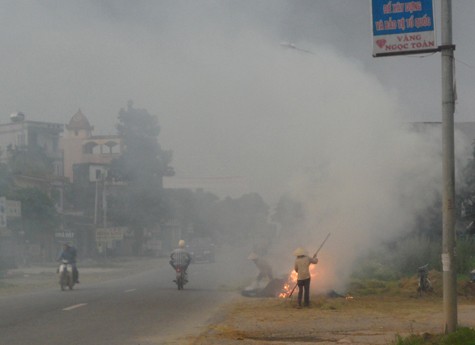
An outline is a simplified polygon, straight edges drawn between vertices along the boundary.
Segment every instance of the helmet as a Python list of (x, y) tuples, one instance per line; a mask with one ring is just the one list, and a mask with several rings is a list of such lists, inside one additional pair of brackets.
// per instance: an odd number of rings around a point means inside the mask
[(185, 246), (185, 241), (183, 240), (179, 240), (178, 245), (179, 248), (184, 248)]
[(304, 248), (300, 247), (296, 249), (293, 254), (295, 255), (293, 256), (308, 256), (308, 253)]
[(253, 253), (251, 253), (248, 257), (249, 260), (256, 260), (258, 258), (257, 254)]

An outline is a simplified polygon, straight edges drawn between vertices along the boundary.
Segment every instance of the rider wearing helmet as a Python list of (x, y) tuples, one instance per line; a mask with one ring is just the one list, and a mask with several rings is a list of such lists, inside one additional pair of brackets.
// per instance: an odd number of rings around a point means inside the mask
[(79, 282), (79, 272), (76, 265), (77, 251), (75, 247), (66, 242), (67, 243), (63, 243), (62, 250), (57, 259), (58, 261), (60, 260), (64, 260), (71, 264), (73, 269), (73, 278), (74, 282), (78, 284)]
[(187, 250), (185, 248), (185, 241), (181, 239), (178, 243), (178, 248), (173, 250), (170, 256), (170, 260), (169, 262), (172, 267), (176, 270), (176, 267), (179, 266), (183, 268), (186, 275), (187, 268), (191, 261), (191, 256)]

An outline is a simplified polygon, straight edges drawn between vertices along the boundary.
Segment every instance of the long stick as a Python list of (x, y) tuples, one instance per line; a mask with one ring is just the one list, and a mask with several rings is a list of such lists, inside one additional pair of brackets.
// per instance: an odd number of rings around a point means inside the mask
[(297, 282), (291, 291), (288, 297), (289, 299), (291, 297), (298, 284)]
[[(313, 256), (313, 258), (316, 258), (319, 252), (322, 248), (323, 246), (330, 236), (331, 233), (328, 233), (326, 237), (322, 243)], [(289, 299), (292, 295), (298, 284), (297, 282), (295, 285), (288, 296)]]
[(322, 243), (313, 256), (313, 258), (316, 258), (319, 252), (322, 248), (325, 243), (328, 239), (330, 237), (331, 233), (328, 233), (326, 237)]

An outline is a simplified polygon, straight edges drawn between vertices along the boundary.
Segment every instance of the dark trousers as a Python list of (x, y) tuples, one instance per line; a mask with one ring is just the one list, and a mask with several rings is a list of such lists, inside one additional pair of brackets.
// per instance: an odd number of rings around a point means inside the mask
[(299, 288), (298, 295), (298, 305), (301, 306), (302, 300), (302, 295), (304, 298), (304, 306), (309, 306), (309, 296), (310, 282), (310, 278), (302, 280), (300, 280), (296, 281)]

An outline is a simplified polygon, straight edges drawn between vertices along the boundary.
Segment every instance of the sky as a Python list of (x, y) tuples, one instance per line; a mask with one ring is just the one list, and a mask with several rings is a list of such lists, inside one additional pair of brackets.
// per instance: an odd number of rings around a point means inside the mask
[[(372, 58), (370, 3), (365, 0), (305, 1), (262, 0), (136, 1), (47, 1), (0, 1), (0, 15), (4, 28), (0, 34), (3, 55), (0, 64), (2, 114), (0, 122), (8, 121), (9, 113), (23, 111), (28, 119), (64, 123), (79, 109), (88, 117), (97, 134), (114, 134), (118, 111), (133, 99), (135, 107), (144, 108), (158, 117), (162, 128), (159, 140), (163, 148), (174, 151), (175, 181), (203, 183), (204, 178), (210, 186), (228, 186), (225, 192), (235, 196), (248, 192), (258, 192), (273, 204), (286, 189), (294, 171), (310, 168), (315, 164), (308, 155), (311, 145), (306, 146), (320, 119), (331, 115), (333, 106), (347, 104), (338, 125), (366, 120), (354, 114), (354, 110), (372, 106), (385, 112), (386, 102), (394, 102), (399, 109), (398, 118), (402, 121), (440, 121), (440, 55)], [(472, 58), (475, 48), (471, 32), (475, 6), (471, 0), (458, 0), (453, 3), (454, 42), (457, 46), (456, 55), (457, 104), (456, 121), (473, 121), (475, 63)], [(361, 90), (360, 86), (367, 83), (376, 91)], [(440, 11), (439, 1), (435, 1), (436, 17)], [(287, 48), (286, 41), (303, 50)]]
[[(132, 100), (136, 108), (143, 108), (157, 116), (161, 127), (159, 139), (162, 148), (173, 151), (174, 181), (217, 186), (222, 196), (258, 192), (272, 207), (284, 192), (303, 202), (309, 215), (307, 229), (291, 239), (296, 246), (310, 236), (317, 245), (329, 230), (346, 260), (354, 248), (366, 248), (373, 239), (384, 240), (388, 234), (400, 233), (413, 224), (415, 213), (437, 200), (441, 178), (440, 133), (413, 134), (404, 129), (402, 123), (417, 121), (441, 121), (441, 54), (372, 58), (370, 0), (199, 0), (127, 1), (123, 0), (43, 1), (0, 0), (2, 58), (0, 62), (0, 123), (9, 121), (10, 113), (21, 111), (31, 120), (65, 123), (80, 109), (89, 119), (97, 134), (114, 134), (119, 110)], [(475, 97), (475, 48), (474, 31), (475, 3), (471, 0), (457, 0), (453, 2), (453, 41), (455, 45), (457, 99), (455, 121), (474, 121)], [(458, 138), (456, 150), (460, 160), (466, 158), (472, 138)], [(436, 17), (440, 18), (440, 0), (434, 0)], [(354, 236), (347, 236), (350, 228)]]

